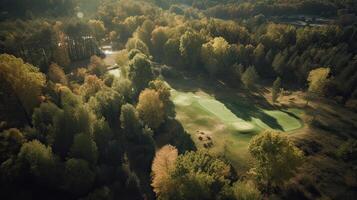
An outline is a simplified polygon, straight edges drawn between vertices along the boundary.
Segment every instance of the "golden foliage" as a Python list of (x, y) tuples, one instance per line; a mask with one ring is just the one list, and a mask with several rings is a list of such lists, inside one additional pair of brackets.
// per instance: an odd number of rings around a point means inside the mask
[(178, 155), (178, 151), (174, 146), (168, 145), (163, 146), (159, 151), (158, 150), (153, 161), (152, 168), (152, 184), (151, 184), (154, 189), (154, 191), (157, 195), (158, 196), (162, 193), (163, 193), (167, 192), (170, 188), (170, 178), (169, 176), (170, 172), (175, 166)]
[(154, 90), (150, 89), (145, 89), (144, 91), (140, 93), (139, 100), (139, 104), (138, 102), (137, 108), (140, 117), (149, 127), (154, 129), (159, 127), (160, 125), (164, 120), (164, 113), (165, 113), (164, 109), (164, 105), (162, 101), (160, 99), (159, 93)]

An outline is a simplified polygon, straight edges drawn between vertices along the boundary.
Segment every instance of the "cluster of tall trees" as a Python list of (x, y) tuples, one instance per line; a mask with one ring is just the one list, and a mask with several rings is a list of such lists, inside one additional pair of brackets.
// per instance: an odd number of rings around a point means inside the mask
[[(102, 9), (106, 11), (101, 14), (101, 18), (108, 30), (120, 36), (112, 40), (120, 46), (125, 46), (130, 49), (137, 48), (156, 61), (182, 69), (204, 73), (223, 80), (234, 85), (243, 84), (250, 88), (259, 78), (266, 79), (275, 79), (281, 76), (281, 85), (293, 84), (298, 87), (305, 88), (308, 83), (307, 79), (310, 71), (323, 66), (329, 67), (333, 77), (323, 95), (343, 97), (342, 103), (355, 97), (357, 81), (355, 71), (356, 63), (355, 59), (357, 42), (356, 27), (333, 24), (323, 26), (301, 27), (270, 22), (259, 12), (245, 20), (232, 21), (210, 18), (198, 10), (187, 10), (188, 8), (177, 6), (167, 11), (159, 10), (150, 4), (144, 4), (140, 6), (135, 3), (129, 6), (120, 2), (115, 4), (103, 5)], [(105, 13), (111, 13), (114, 8), (123, 14), (110, 21)], [(136, 9), (139, 14), (135, 15), (128, 15)], [(337, 2), (330, 2), (329, 5), (335, 5)], [(323, 3), (319, 0), (314, 3)], [(272, 5), (280, 5), (278, 2)], [(150, 13), (149, 10), (156, 10)]]
[[(155, 154), (156, 145), (154, 138), (159, 137), (162, 131), (173, 129), (168, 133), (171, 138), (176, 138), (174, 144), (180, 147), (182, 151), (195, 149), (193, 143), (183, 129), (178, 129), (170, 116), (174, 116), (169, 88), (162, 80), (156, 80), (152, 72), (151, 60), (138, 49), (133, 49), (129, 53), (127, 74), (123, 71), (121, 78), (111, 77), (106, 73), (106, 67), (101, 58), (93, 56), (87, 68), (80, 68), (70, 75), (66, 74), (61, 66), (54, 63), (50, 65), (47, 74), (40, 73), (39, 69), (19, 58), (5, 54), (0, 55), (0, 69), (1, 81), (9, 84), (18, 100), (19, 112), (25, 112), (28, 117), (28, 126), (20, 129), (13, 128), (5, 130), (0, 133), (1, 141), (0, 149), (1, 153), (0, 177), (1, 185), (7, 186), (2, 188), (1, 196), (5, 198), (18, 198), (22, 195), (30, 195), (26, 187), (31, 184), (31, 193), (42, 198), (76, 198), (95, 199), (99, 197), (107, 199), (140, 199), (153, 197), (149, 184), (150, 180), (151, 163)], [(46, 188), (45, 194), (40, 188)]]
[[(217, 78), (235, 86), (243, 85), (251, 90), (260, 79), (275, 79), (273, 86), (273, 101), (275, 102), (283, 84), (296, 84), (307, 89), (310, 96), (341, 96), (344, 101), (357, 98), (357, 73), (356, 66), (357, 28), (353, 26), (296, 27), (268, 22), (262, 13), (300, 11), (313, 5), (307, 12), (334, 12), (348, 3), (313, 1), (264, 1), (218, 5), (221, 1), (156, 1), (164, 10), (148, 2), (128, 0), (114, 1), (108, 0), (91, 6), (82, 1), (79, 5), (98, 11), (92, 19), (74, 20), (70, 18), (53, 20), (0, 21), (0, 43), (1, 51), (0, 60), (0, 81), (12, 88), (20, 111), (25, 113), (28, 121), (25, 127), (9, 128), (1, 132), (0, 155), (0, 196), (6, 199), (26, 197), (31, 193), (44, 199), (151, 199), (155, 196), (160, 199), (260, 199), (273, 193), (294, 175), (303, 161), (302, 153), (281, 133), (266, 131), (252, 139), (249, 150), (256, 163), (247, 177), (237, 177), (234, 171), (224, 158), (216, 157), (204, 151), (196, 151), (194, 144), (179, 122), (175, 120), (175, 112), (170, 97), (170, 89), (165, 82), (159, 79), (154, 62), (171, 65), (174, 70), (185, 70), (195, 73), (206, 74), (212, 78)], [(71, 6), (74, 1), (43, 1), (36, 4), (25, 1), (6, 1), (9, 13), (19, 6), (18, 16), (31, 15), (31, 12), (46, 11), (48, 16), (61, 16), (76, 9)], [(121, 49), (116, 60), (121, 69), (120, 78), (107, 74), (107, 67), (101, 58), (93, 55), (98, 54), (96, 43), (107, 39), (114, 47)], [(70, 62), (90, 57), (90, 64), (86, 67), (72, 69), (68, 67)], [(245, 15), (245, 20), (230, 21), (209, 17), (234, 18)], [(171, 5), (171, 3), (184, 3), (194, 6)], [(224, 3), (237, 3), (228, 0)]]
[(159, 199), (248, 199), (261, 199), (265, 196), (268, 197), (277, 187), (282, 185), (293, 176), (302, 163), (304, 159), (301, 151), (292, 144), (282, 133), (271, 131), (265, 131), (252, 139), (249, 146), (249, 151), (255, 160), (255, 167), (250, 170), (251, 177), (236, 181), (236, 176), (230, 165), (226, 163), (223, 159), (211, 156), (208, 152), (201, 150), (195, 152), (190, 151), (180, 155), (175, 147), (170, 145), (166, 145), (157, 151), (152, 166), (152, 185), (156, 194)]
[(0, 2), (0, 8), (1, 12), (3, 12), (0, 18), (31, 18), (35, 16), (59, 16), (70, 15), (74, 11), (75, 5), (75, 1), (71, 0), (51, 1), (53, 0), (37, 0), (33, 1), (27, 0), (5, 0)]
[[(245, 1), (237, 0), (225, 0), (221, 1), (215, 0), (169, 0), (173, 3), (179, 4), (183, 3), (202, 10), (206, 11), (208, 15), (220, 18), (230, 19), (235, 18), (248, 17), (253, 16), (260, 13), (269, 16), (299, 14), (311, 14), (309, 15), (321, 14), (327, 16), (335, 16), (339, 9), (349, 9), (355, 13), (357, 10), (357, 6), (356, 2), (349, 0), (335, 1), (337, 0), (300, 0), (302, 1), (290, 0), (283, 1), (277, 0), (243, 0)], [(159, 0), (152, 0), (162, 7), (168, 7), (167, 3)]]
[(69, 66), (70, 62), (86, 59), (88, 59), (93, 55), (101, 55), (98, 45), (105, 35), (105, 28), (102, 22), (97, 20), (89, 20), (86, 22), (82, 22), (75, 19), (72, 21), (63, 21), (40, 19), (36, 19), (32, 20), (26, 20), (8, 21), (0, 22), (0, 26), (2, 30), (0, 34), (0, 53), (11, 53), (40, 68), (42, 72), (47, 72), (48, 67), (53, 61), (64, 67), (66, 71), (70, 71)]
[[(74, 20), (60, 22), (38, 20), (10, 22), (2, 22), (0, 26), (7, 31), (1, 32), (1, 51), (15, 55), (41, 68), (41, 72), (47, 72), (50, 62), (55, 62), (64, 67), (68, 71), (69, 62), (88, 58), (92, 55), (100, 55), (97, 45), (107, 36), (115, 48), (139, 49), (141, 52), (155, 61), (195, 71), (204, 71), (213, 77), (223, 78), (234, 86), (242, 82), (242, 75), (249, 68), (253, 66), (259, 77), (273, 79), (278, 76), (282, 78), (282, 83), (288, 82), (297, 83), (302, 88), (307, 85), (307, 78), (310, 71), (321, 66), (329, 67), (334, 78), (329, 85), (326, 94), (332, 96), (342, 97), (342, 102), (355, 98), (356, 94), (355, 54), (356, 44), (356, 27), (332, 25), (317, 27), (297, 27), (269, 22), (258, 12), (244, 21), (240, 20), (236, 21), (222, 20), (210, 18), (199, 10), (191, 9), (178, 5), (163, 11), (148, 2), (127, 1), (104, 1), (98, 5), (97, 19), (86, 19), (81, 22)], [(347, 2), (337, 6), (341, 9)], [(337, 2), (330, 2), (331, 5), (337, 5)], [(280, 5), (278, 2), (271, 5)], [(261, 5), (256, 3), (250, 3), (254, 5)], [(190, 4), (193, 2), (184, 2)]]
[(103, 2), (112, 1), (110, 0), (54, 0), (4, 0), (0, 2), (0, 10), (1, 12), (0, 19), (30, 19), (40, 17), (50, 17), (50, 18), (74, 16), (79, 12), (89, 15), (94, 16), (90, 13), (96, 12), (100, 4)]

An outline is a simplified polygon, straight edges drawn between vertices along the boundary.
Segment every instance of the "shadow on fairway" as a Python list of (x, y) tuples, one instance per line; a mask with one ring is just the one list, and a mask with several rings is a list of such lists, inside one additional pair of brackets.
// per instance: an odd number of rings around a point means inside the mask
[(282, 126), (278, 123), (277, 119), (269, 115), (264, 112), (259, 108), (247, 102), (232, 102), (226, 99), (218, 98), (216, 99), (218, 100), (225, 104), (226, 107), (232, 111), (237, 117), (242, 119), (246, 121), (252, 121), (254, 117), (255, 118), (259, 119), (270, 127), (270, 128), (283, 131), (284, 130)]
[[(252, 93), (250, 91), (243, 89), (239, 94), (232, 92), (236, 90), (236, 89), (231, 90), (229, 87), (223, 85), (215, 80), (209, 80), (209, 85), (207, 80), (198, 80), (194, 78), (186, 78), (186, 80), (182, 82), (182, 80), (177, 82), (173, 80), (168, 81), (171, 86), (179, 91), (184, 92), (192, 92), (194, 93), (201, 90), (209, 94), (213, 94), (216, 100), (220, 101), (222, 103), (234, 114), (238, 117), (246, 121), (252, 121), (254, 118), (259, 119), (273, 129), (284, 131), (284, 129), (279, 123), (277, 119), (271, 116), (264, 112), (264, 110), (278, 110), (274, 107), (264, 98), (261, 95)], [(287, 111), (282, 110), (278, 109), (292, 117), (300, 120), (300, 118), (294, 114)]]
[(292, 117), (298, 120), (301, 120), (297, 115), (291, 112), (284, 110), (279, 109), (279, 111), (283, 112)]

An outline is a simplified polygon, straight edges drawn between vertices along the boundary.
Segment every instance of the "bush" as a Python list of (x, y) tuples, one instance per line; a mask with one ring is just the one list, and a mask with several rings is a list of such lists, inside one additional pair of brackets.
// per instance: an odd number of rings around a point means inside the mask
[(257, 188), (254, 183), (250, 181), (245, 182), (237, 181), (233, 186), (233, 193), (235, 198), (239, 200), (258, 200), (262, 198), (262, 196), (260, 192)]

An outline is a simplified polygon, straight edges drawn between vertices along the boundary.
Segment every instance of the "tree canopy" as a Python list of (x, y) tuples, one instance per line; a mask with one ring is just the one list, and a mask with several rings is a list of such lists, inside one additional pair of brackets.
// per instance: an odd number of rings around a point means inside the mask
[(258, 182), (264, 185), (266, 193), (270, 194), (272, 188), (276, 187), (282, 184), (286, 181), (293, 177), (299, 166), (301, 166), (303, 159), (303, 155), (302, 151), (295, 147), (293, 143), (286, 138), (286, 136), (281, 135), (285, 133), (282, 133), (270, 130), (267, 130), (262, 133), (254, 137), (251, 141), (249, 145), (249, 151), (255, 160), (257, 165), (252, 169), (252, 173), (255, 175)]
[(17, 97), (20, 102), (25, 109), (28, 115), (32, 115), (31, 114), (33, 110), (40, 102), (40, 97), (42, 93), (42, 89), (45, 83), (45, 75), (38, 71), (40, 70), (29, 63), (25, 63), (21, 58), (17, 58), (11, 55), (5, 54), (0, 54), (0, 75), (1, 79), (9, 83)]
[(140, 117), (144, 122), (146, 124), (151, 128), (154, 129), (158, 128), (160, 125), (164, 120), (165, 111), (164, 104), (160, 98), (159, 93), (154, 90), (146, 89), (140, 93), (139, 100), (137, 107), (138, 112)]

